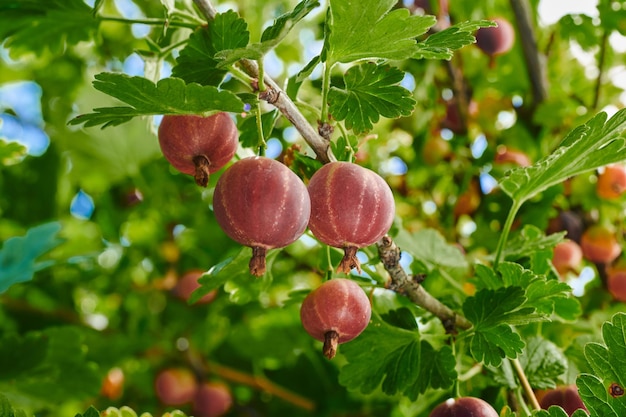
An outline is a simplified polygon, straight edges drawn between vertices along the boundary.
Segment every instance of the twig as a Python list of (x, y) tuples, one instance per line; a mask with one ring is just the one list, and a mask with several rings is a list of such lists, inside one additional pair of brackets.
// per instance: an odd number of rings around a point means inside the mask
[(286, 389), (261, 376), (251, 375), (242, 371), (211, 361), (206, 361), (200, 353), (192, 347), (186, 351), (186, 357), (190, 365), (197, 377), (201, 380), (205, 378), (207, 374), (213, 374), (223, 379), (228, 381), (245, 385), (264, 391), (296, 406), (308, 411), (313, 411), (315, 408), (315, 403), (311, 400)]
[(529, 400), (533, 409), (537, 410), (541, 409), (537, 399), (531, 386), (525, 374), (522, 366), (518, 358), (511, 360), (513, 366), (523, 388), (528, 400)]
[[(317, 155), (318, 159), (325, 163), (337, 160), (332, 153), (329, 142), (319, 135), (302, 114), (297, 107), (284, 91), (279, 87), (273, 79), (266, 74), (262, 79), (268, 88), (274, 91), (275, 100), (272, 104), (290, 121)], [(215, 16), (217, 11), (210, 0), (193, 0), (196, 5), (208, 20), (212, 20)], [(247, 74), (253, 78), (258, 78), (259, 74), (258, 64), (254, 61), (246, 59), (242, 59), (239, 64)]]
[(609, 35), (609, 31), (605, 30), (604, 29), (600, 43), (600, 48), (598, 62), (598, 74), (596, 82), (593, 102), (591, 108), (593, 109), (597, 109), (600, 100), (601, 86), (602, 86), (604, 69), (606, 58), (606, 51), (607, 43)]
[(531, 19), (530, 6), (527, 0), (509, 0), (515, 16), (518, 30), (520, 34), (522, 47), (526, 63), (527, 72), (531, 83), (533, 95), (533, 107), (535, 107), (547, 98), (547, 94), (548, 84), (544, 60), (546, 59), (540, 55), (537, 46), (533, 27)]
[(416, 280), (409, 278), (404, 270), (399, 263), (401, 250), (389, 236), (385, 236), (377, 242), (378, 251), (381, 262), (389, 274), (391, 279), (390, 288), (406, 295), (414, 303), (430, 312), (439, 318), (448, 332), (453, 332), (455, 328), (468, 329), (473, 325), (464, 317), (456, 313), (426, 291)]

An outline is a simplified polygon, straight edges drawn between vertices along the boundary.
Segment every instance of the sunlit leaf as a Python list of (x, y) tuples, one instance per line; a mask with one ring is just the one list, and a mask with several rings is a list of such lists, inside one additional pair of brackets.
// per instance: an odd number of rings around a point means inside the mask
[(475, 43), (476, 39), (474, 34), (478, 28), (485, 27), (496, 26), (492, 21), (480, 20), (482, 21), (468, 21), (457, 24), (435, 33), (417, 44), (417, 51), (413, 57), (417, 59), (443, 59), (450, 60), (456, 50), (470, 44)]
[(411, 115), (416, 101), (412, 98), (411, 92), (399, 85), (404, 76), (403, 72), (393, 67), (387, 66), (379, 66), (372, 63), (367, 63), (350, 68), (344, 75), (345, 88), (332, 87), (329, 93), (330, 112), (336, 120), (345, 121), (346, 127), (357, 133), (361, 133), (371, 130), (374, 123), (378, 121), (380, 116), (392, 118)]

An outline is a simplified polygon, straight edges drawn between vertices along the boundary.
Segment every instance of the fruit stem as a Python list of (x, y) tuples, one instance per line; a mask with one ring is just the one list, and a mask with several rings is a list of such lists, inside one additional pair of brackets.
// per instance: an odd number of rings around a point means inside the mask
[(359, 273), (361, 273), (360, 263), (356, 255), (358, 250), (357, 246), (349, 246), (344, 248), (344, 256), (339, 265), (338, 271), (348, 274), (353, 269), (351, 268), (356, 268)]
[(251, 259), (249, 263), (249, 269), (251, 274), (257, 277), (263, 276), (266, 271), (266, 257), (267, 249), (262, 247), (252, 247), (253, 254)]
[(204, 187), (208, 186), (208, 182), (210, 173), (210, 162), (208, 158), (204, 155), (195, 155), (192, 160), (195, 166), (195, 171), (194, 178), (197, 185)]
[(323, 348), (323, 353), (329, 360), (335, 357), (337, 350), (339, 338), (339, 334), (336, 331), (332, 330), (325, 333), (325, 338)]

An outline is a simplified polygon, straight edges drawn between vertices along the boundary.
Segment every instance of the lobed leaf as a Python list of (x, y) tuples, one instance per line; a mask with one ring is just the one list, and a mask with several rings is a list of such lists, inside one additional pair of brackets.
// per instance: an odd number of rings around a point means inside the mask
[(347, 128), (352, 129), (356, 133), (363, 133), (372, 129), (374, 123), (378, 121), (380, 116), (391, 118), (410, 115), (415, 105), (411, 92), (399, 85), (404, 76), (403, 72), (389, 65), (381, 66), (372, 63), (367, 63), (350, 68), (344, 75), (345, 85), (344, 90), (333, 86), (329, 92), (330, 112), (335, 120), (344, 121)]
[(526, 347), (520, 357), (520, 362), (532, 387), (536, 389), (541, 389), (556, 388), (554, 381), (566, 371), (568, 364), (567, 359), (560, 348), (552, 342), (539, 336), (535, 336), (526, 341)]
[(423, 41), (417, 43), (417, 51), (412, 57), (416, 59), (441, 59), (450, 60), (455, 51), (465, 46), (477, 42), (473, 32), (482, 27), (490, 27), (495, 26), (495, 22), (484, 20), (479, 21), (468, 21), (457, 24), (435, 33), (431, 35)]
[(218, 111), (241, 112), (244, 108), (244, 103), (237, 95), (225, 90), (220, 90), (213, 86), (203, 86), (197, 83), (187, 84), (180, 78), (166, 78), (161, 80), (156, 84), (146, 78), (115, 73), (100, 73), (95, 76), (94, 87), (99, 90), (129, 105), (127, 106), (96, 108), (93, 113), (80, 115), (69, 121), (71, 125), (83, 124), (87, 127), (100, 125), (104, 128), (110, 126), (115, 126), (128, 121), (137, 116), (172, 114), (198, 114), (207, 116)]
[(13, 284), (31, 280), (36, 272), (50, 265), (50, 262), (37, 262), (37, 258), (53, 249), (64, 241), (57, 236), (61, 228), (60, 222), (50, 222), (32, 228), (28, 230), (25, 236), (21, 237), (13, 237), (5, 241), (0, 253), (0, 294), (4, 292)]
[(397, 245), (418, 260), (427, 268), (428, 273), (438, 268), (451, 269), (466, 269), (470, 266), (458, 247), (448, 243), (440, 232), (435, 229), (423, 229), (413, 233), (409, 233), (405, 231), (400, 231), (395, 239)]
[(456, 378), (455, 360), (451, 349), (447, 346), (437, 350), (425, 340), (420, 340), (419, 332), (391, 326), (376, 316), (363, 333), (355, 339), (341, 346), (340, 351), (345, 357), (348, 363), (340, 369), (339, 382), (350, 390), (358, 390), (366, 395), (381, 386), (384, 393), (390, 395), (401, 393), (413, 400), (430, 388), (449, 388)]
[(397, 2), (393, 0), (364, 0), (357, 2), (346, 0), (330, 0), (327, 21), (327, 30), (322, 60), (333, 65), (340, 62), (345, 63), (368, 59), (405, 59), (415, 55), (418, 49), (416, 38), (424, 33), (436, 23), (436, 18), (432, 16), (412, 16), (408, 9), (403, 8), (391, 10)]
[(529, 167), (512, 169), (500, 183), (500, 187), (507, 194), (519, 205), (552, 186), (561, 183), (574, 176), (609, 164), (618, 162), (626, 159), (626, 150), (625, 141), (622, 134), (626, 126), (626, 109), (622, 109), (617, 112), (607, 121), (607, 113), (601, 112), (586, 123), (572, 130), (553, 153)]
[(220, 60), (218, 67), (222, 68), (244, 58), (257, 60), (262, 58), (268, 52), (279, 44), (287, 35), (294, 26), (320, 4), (318, 0), (302, 0), (293, 10), (280, 16), (269, 26), (263, 31), (260, 42), (248, 45), (238, 45), (232, 48), (225, 48), (221, 49), (217, 56)]
[(605, 322), (602, 327), (602, 336), (604, 344), (596, 343), (588, 343), (584, 350), (585, 356), (594, 374), (580, 374), (577, 379), (577, 385), (582, 399), (592, 416), (612, 417), (626, 415), (626, 397), (623, 393), (626, 386), (626, 363), (623, 358), (626, 353), (626, 313), (616, 313), (610, 322)]
[(215, 19), (209, 22), (208, 27), (199, 28), (190, 36), (189, 41), (176, 60), (177, 64), (172, 68), (172, 75), (182, 79), (189, 83), (198, 83), (202, 85), (219, 85), (227, 71), (222, 68), (218, 68), (220, 61), (216, 56), (217, 52), (245, 47), (249, 41), (249, 34), (246, 21), (233, 11), (229, 11), (216, 14)]
[(6, 39), (4, 46), (17, 55), (28, 53), (41, 56), (47, 49), (55, 54), (62, 54), (68, 44), (74, 45), (80, 42), (92, 39), (98, 27), (99, 22), (94, 17), (91, 9), (83, 0), (54, 0), (48, 1), (26, 0), (0, 0), (0, 39)]

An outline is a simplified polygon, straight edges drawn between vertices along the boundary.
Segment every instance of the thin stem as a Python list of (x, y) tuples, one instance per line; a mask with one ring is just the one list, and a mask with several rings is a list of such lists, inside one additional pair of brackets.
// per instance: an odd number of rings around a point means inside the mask
[[(320, 161), (325, 163), (337, 160), (330, 149), (329, 142), (322, 137), (309, 123), (286, 93), (269, 77), (266, 74), (263, 79), (268, 88), (275, 92), (276, 100), (272, 103), (292, 124), (299, 132), (315, 153)], [(210, 0), (193, 0), (196, 5), (208, 20), (212, 20), (216, 14), (216, 10), (213, 6)], [(252, 78), (259, 78), (259, 69), (256, 61), (245, 59), (241, 59), (239, 63), (244, 71)]]
[(265, 156), (266, 142), (264, 136), (262, 117), (261, 100), (258, 99), (256, 109), (256, 123), (258, 135), (258, 147), (260, 156)]
[(510, 209), (498, 242), (493, 267), (496, 271), (502, 259), (504, 248), (506, 244), (509, 234), (518, 211), (522, 203), (514, 201), (512, 206)]
[(464, 293), (464, 290), (462, 285), (451, 276), (448, 272), (443, 269), (439, 269), (439, 272), (442, 277), (443, 278), (452, 286), (454, 287), (461, 292)]
[(601, 88), (604, 76), (604, 70), (606, 58), (606, 51), (607, 43), (609, 35), (609, 31), (605, 30), (604, 29), (600, 43), (600, 48), (598, 62), (598, 75), (596, 80), (594, 96), (593, 102), (591, 107), (596, 110), (600, 101)]
[(537, 399), (531, 386), (525, 374), (522, 366), (518, 358), (511, 361), (515, 371), (519, 379), (523, 389), (533, 409), (537, 410), (541, 409)]
[(154, 25), (163, 26), (167, 25), (173, 27), (180, 27), (192, 29), (196, 29), (198, 25), (194, 23), (183, 22), (177, 21), (172, 21), (165, 19), (154, 18), (138, 19), (130, 19), (121, 17), (109, 16), (99, 16), (98, 18), (102, 21), (107, 21), (123, 23), (128, 24), (137, 24)]
[(328, 122), (328, 94), (330, 89), (331, 79), (331, 73), (332, 65), (328, 62), (323, 63), (324, 69), (322, 84), (322, 98), (321, 113), (320, 122), (324, 123)]
[(264, 81), (265, 72), (264, 69), (264, 60), (262, 56), (257, 62), (258, 68), (258, 88), (259, 92), (262, 92), (266, 90), (266, 87)]

